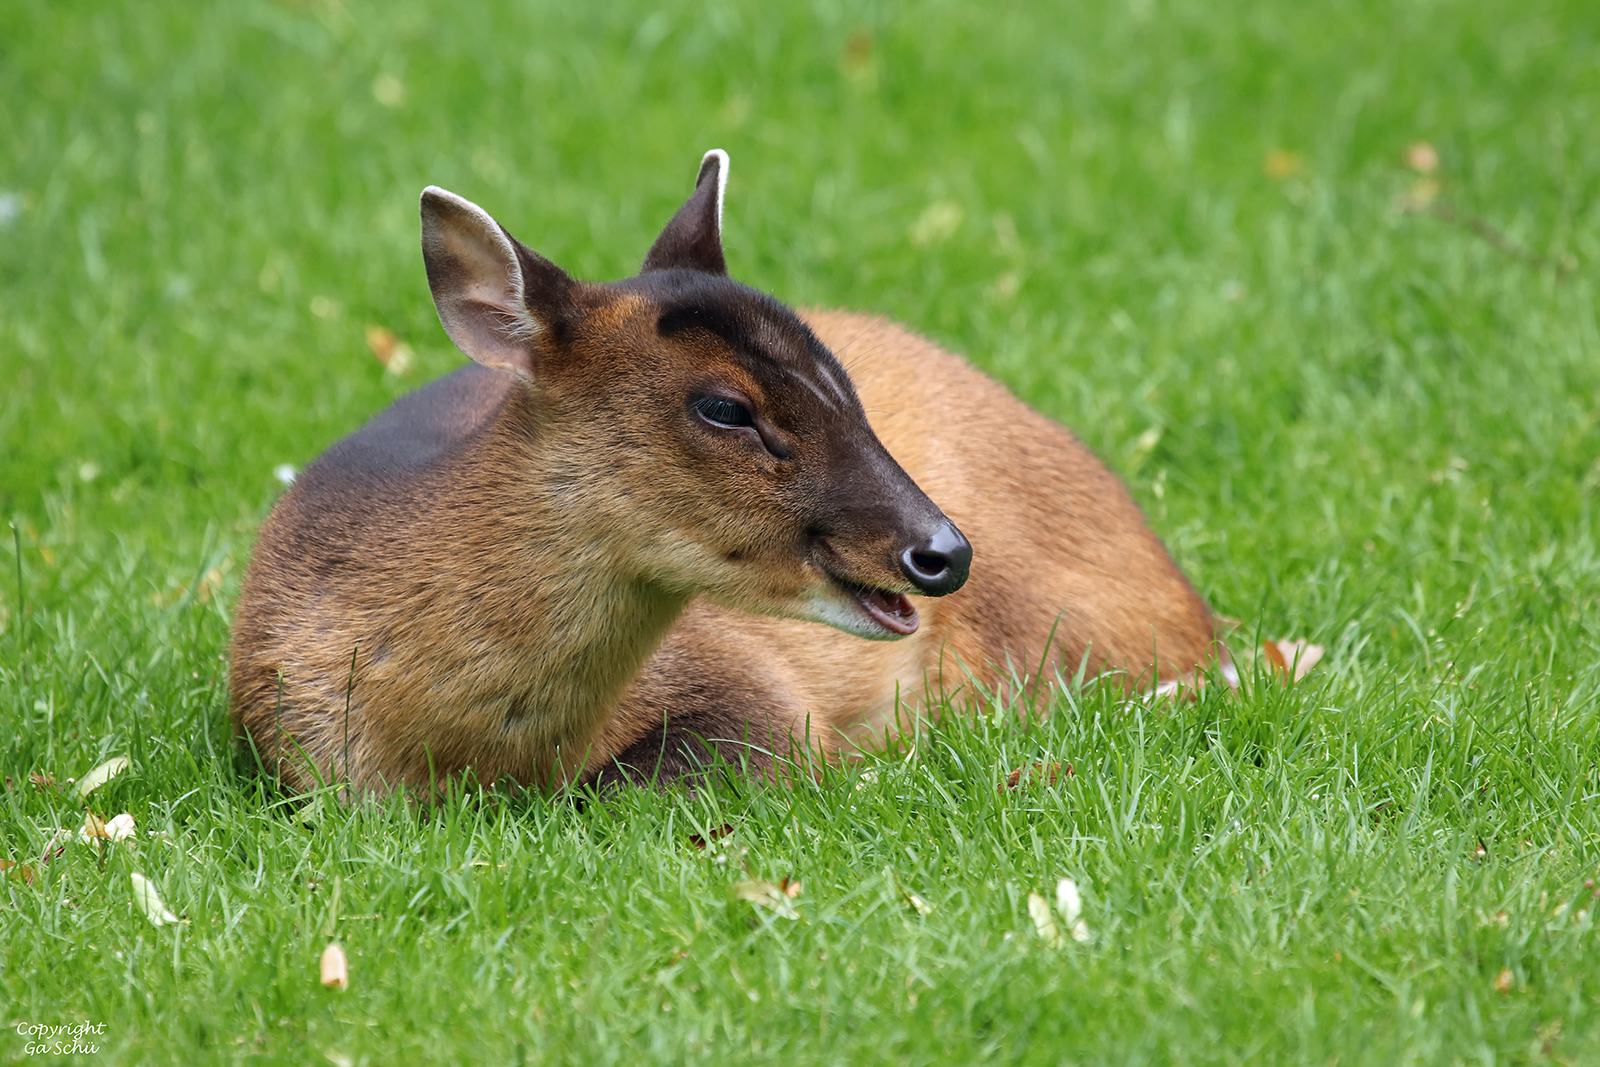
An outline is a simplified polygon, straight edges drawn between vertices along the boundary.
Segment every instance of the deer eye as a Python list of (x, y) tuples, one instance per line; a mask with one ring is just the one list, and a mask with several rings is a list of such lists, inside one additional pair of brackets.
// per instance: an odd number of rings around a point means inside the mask
[(697, 400), (691, 406), (706, 422), (719, 427), (728, 428), (748, 427), (753, 425), (753, 417), (748, 408), (740, 402), (725, 397), (715, 396), (708, 396)]

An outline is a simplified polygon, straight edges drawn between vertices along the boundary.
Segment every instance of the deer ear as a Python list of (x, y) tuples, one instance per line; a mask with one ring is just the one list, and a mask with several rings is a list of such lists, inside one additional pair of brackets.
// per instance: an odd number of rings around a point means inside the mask
[(570, 319), (574, 281), (559, 268), (519, 243), (478, 206), (446, 190), (429, 186), (421, 196), (421, 243), (429, 284), (441, 322), (453, 342), (475, 362), (532, 380), (538, 372), (540, 351), (565, 331)]
[(723, 150), (713, 149), (703, 157), (693, 193), (664, 229), (651, 248), (641, 269), (641, 273), (674, 269), (686, 269), (721, 275), (727, 274), (721, 239), (722, 209), (728, 171), (728, 156)]

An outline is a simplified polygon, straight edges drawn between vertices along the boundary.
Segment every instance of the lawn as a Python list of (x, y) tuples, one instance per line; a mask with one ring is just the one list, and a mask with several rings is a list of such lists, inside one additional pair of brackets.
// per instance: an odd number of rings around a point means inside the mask
[[(91, 1063), (943, 1063), (1339, 1064), (1600, 1062), (1600, 773), (1600, 319), (1600, 7), (1587, 0), (1272, 3), (1184, 0), (918, 4), (241, 2), (206, 4), (0, 0), (0, 513), (0, 857), (0, 1057), (29, 1059), (27, 1026), (93, 1023)], [(711, 146), (731, 153), (726, 235), (732, 273), (791, 302), (884, 312), (960, 351), (1086, 439), (1124, 478), (1203, 595), (1255, 637), (1303, 636), (1329, 650), (1305, 681), (1146, 707), (1091, 684), (1041, 694), (1040, 708), (962, 707), (894, 758), (828, 769), (816, 784), (782, 790), (718, 784), (690, 798), (632, 791), (582, 808), (568, 798), (456, 799), (435, 809), (284, 802), (242, 770), (230, 741), (223, 683), (230, 607), (278, 481), (400, 394), (462, 362), (436, 322), (417, 249), (417, 193), (434, 182), (479, 202), (531, 246), (585, 278), (631, 275)], [(1027, 900), (1077, 882), (1087, 939), (1041, 937)], [(54, 828), (82, 826), (86, 809), (135, 818), (136, 841), (45, 850)], [(736, 882), (800, 880), (781, 911), (729, 897)], [(1005, 772), (1038, 761), (1071, 763), (1072, 775), (1002, 791)], [(349, 954), (349, 989), (320, 985), (317, 958), (332, 938)], [(184, 920), (158, 928), (134, 904), (134, 871)], [(82, 800), (69, 780), (120, 754), (132, 767)], [(408, 347), (409, 373), (373, 358), (382, 329)]]

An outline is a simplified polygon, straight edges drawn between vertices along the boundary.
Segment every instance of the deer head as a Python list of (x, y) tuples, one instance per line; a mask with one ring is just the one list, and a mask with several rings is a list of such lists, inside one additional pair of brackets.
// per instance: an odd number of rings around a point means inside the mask
[(619, 578), (689, 597), (704, 595), (738, 610), (821, 621), (862, 637), (892, 639), (915, 632), (919, 617), (907, 595), (941, 596), (961, 588), (972, 553), (964, 537), (891, 457), (873, 432), (844, 367), (785, 304), (728, 277), (720, 234), (728, 157), (718, 149), (704, 156), (693, 193), (654, 242), (638, 276), (611, 284), (582, 283), (516, 240), (477, 205), (433, 186), (422, 194), (422, 242), (430, 286), (446, 332), (469, 358), (516, 377), (529, 402), (515, 407), (530, 442), (530, 477), (562, 510), (565, 535), (587, 539)]

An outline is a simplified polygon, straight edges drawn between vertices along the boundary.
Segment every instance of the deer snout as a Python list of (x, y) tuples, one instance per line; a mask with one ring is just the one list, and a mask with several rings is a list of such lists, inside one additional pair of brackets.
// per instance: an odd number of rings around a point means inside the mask
[(972, 557), (971, 545), (953, 523), (946, 519), (926, 539), (905, 549), (899, 557), (902, 573), (920, 593), (930, 596), (942, 596), (958, 590), (967, 580)]

